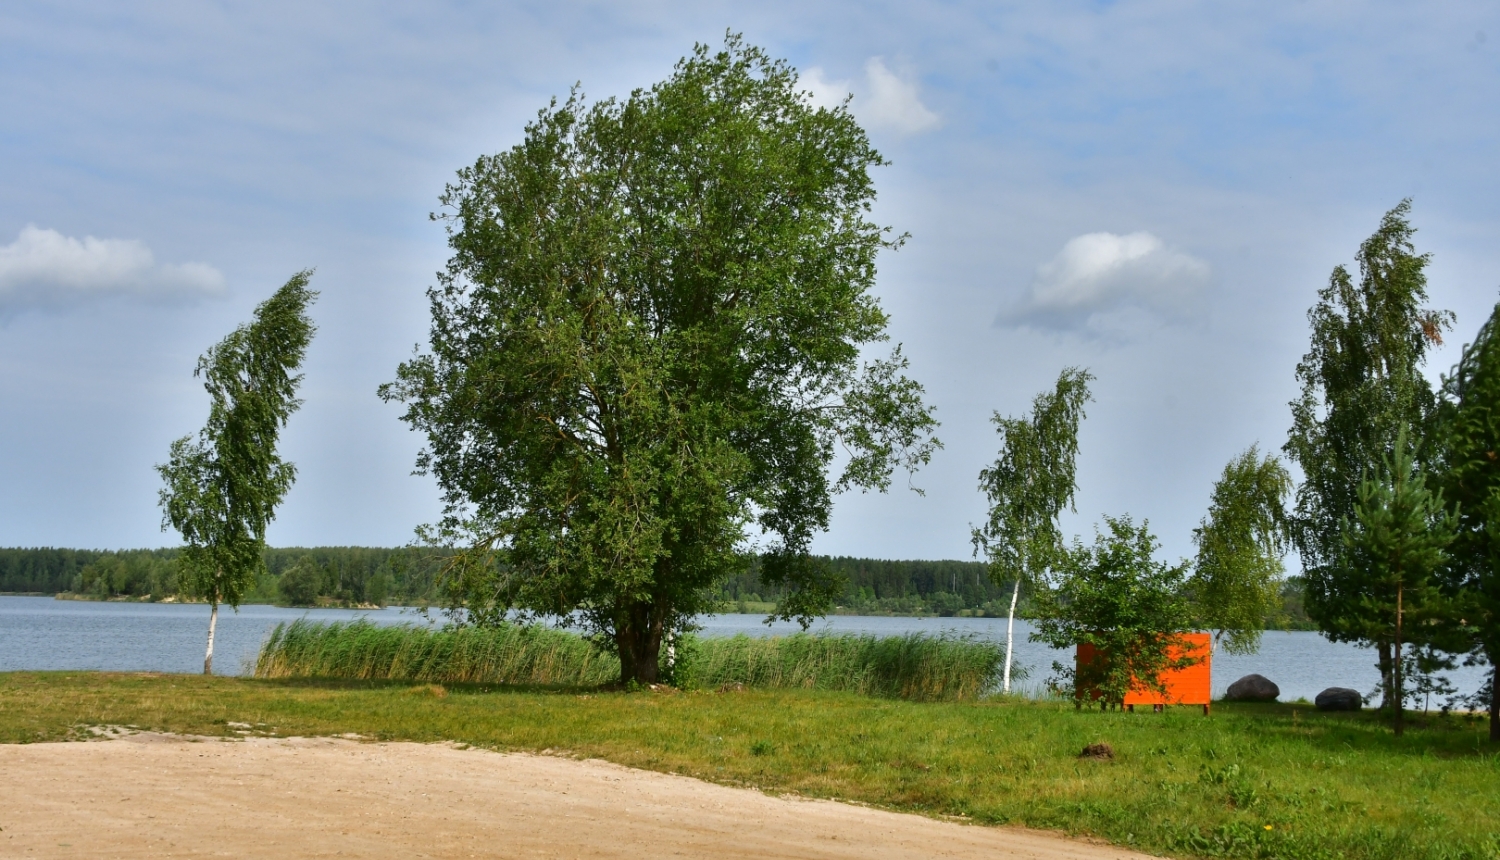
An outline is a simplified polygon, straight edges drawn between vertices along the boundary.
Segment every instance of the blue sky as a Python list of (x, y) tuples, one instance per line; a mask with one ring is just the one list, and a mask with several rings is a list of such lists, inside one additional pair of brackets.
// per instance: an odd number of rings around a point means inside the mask
[(990, 412), (1017, 413), (1068, 364), (1090, 367), (1098, 378), (1082, 441), (1078, 513), (1066, 525), (1085, 534), (1104, 512), (1150, 519), (1170, 556), (1185, 555), (1214, 479), (1230, 457), (1254, 443), (1277, 450), (1285, 438), (1295, 363), (1307, 347), (1306, 311), (1334, 265), (1347, 262), (1386, 209), (1412, 196), (1420, 249), (1432, 252), (1432, 304), (1458, 312), (1458, 329), (1430, 368), (1435, 379), (1500, 298), (1500, 7), (1484, 4), (1154, 2), (997, 4), (979, 3), (296, 4), (262, 3), (15, 3), (0, 8), (0, 494), (0, 545), (157, 546), (175, 542), (159, 530), (154, 469), (172, 440), (201, 426), (207, 399), (190, 373), (196, 358), (296, 270), (315, 265), (319, 332), (306, 365), (305, 404), (286, 432), (284, 451), (301, 473), (269, 535), (273, 545), (400, 544), (438, 511), (434, 486), (409, 472), (420, 442), (374, 394), (427, 332), (424, 291), (446, 258), (441, 229), (426, 219), (449, 176), (479, 155), (512, 146), (535, 111), (578, 81), (590, 97), (620, 95), (663, 78), (697, 40), (717, 45), (728, 28), (794, 64), (817, 99), (853, 92), (853, 109), (892, 164), (877, 173), (878, 219), (913, 235), (906, 248), (882, 259), (878, 291), (942, 422), (946, 448), (915, 481), (928, 492), (843, 497), (821, 552), (882, 557), (967, 557), (969, 524), (984, 516), (976, 473), (996, 455)]

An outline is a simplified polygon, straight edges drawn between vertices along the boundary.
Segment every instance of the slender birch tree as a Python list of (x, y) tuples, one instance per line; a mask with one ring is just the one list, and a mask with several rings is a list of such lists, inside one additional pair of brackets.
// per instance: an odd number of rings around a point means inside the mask
[(1307, 612), (1331, 641), (1367, 641), (1376, 648), (1383, 689), (1389, 690), (1394, 664), (1390, 640), (1364, 640), (1369, 625), (1356, 623), (1360, 584), (1346, 576), (1354, 569), (1345, 562), (1344, 522), (1352, 520), (1361, 481), (1378, 473), (1385, 459), (1392, 454), (1400, 427), (1422, 428), (1437, 399), (1421, 369), (1429, 349), (1442, 343), (1442, 332), (1452, 325), (1452, 313), (1425, 308), (1429, 255), (1415, 252), (1408, 199), (1383, 216), (1378, 229), (1359, 247), (1357, 281), (1343, 265), (1337, 266), (1308, 315), (1312, 330), (1309, 350), (1295, 370), (1303, 392), (1292, 404), (1293, 424), (1284, 451), (1303, 473), (1291, 519), (1293, 541), (1303, 564)]
[(1272, 455), (1260, 456), (1257, 445), (1230, 460), (1213, 489), (1209, 513), (1193, 534), (1198, 554), (1187, 585), (1193, 596), (1199, 623), (1213, 632), (1213, 644), (1229, 653), (1246, 654), (1257, 651), (1267, 615), (1281, 605), (1280, 588), (1284, 571), (1283, 558), (1288, 548), (1285, 502), (1294, 487), (1290, 475), (1279, 459)]
[(1036, 395), (1031, 414), (1011, 419), (996, 413), (991, 417), (1002, 440), (997, 461), (979, 472), (979, 486), (991, 505), (987, 522), (971, 531), (976, 554), (986, 556), (992, 582), (1012, 582), (1003, 680), (1004, 692), (1010, 689), (1015, 614), (1021, 588), (1039, 583), (1065, 550), (1058, 519), (1064, 507), (1071, 508), (1076, 491), (1076, 464), (1079, 425), (1085, 416), (1084, 406), (1091, 398), (1088, 385), (1094, 378), (1087, 370), (1071, 367), (1062, 370), (1054, 390)]
[(196, 438), (182, 437), (171, 444), (168, 462), (156, 467), (165, 484), (159, 494), (164, 529), (177, 529), (185, 544), (179, 559), (180, 579), (190, 592), (207, 600), (211, 607), (203, 673), (211, 674), (218, 608), (222, 602), (236, 608), (264, 568), (265, 531), (276, 509), (295, 479), (295, 465), (280, 458), (276, 449), (280, 432), (301, 403), (294, 395), (303, 377), (298, 372), (315, 329), (306, 312), (317, 293), (306, 289), (312, 271), (301, 271), (256, 309), (252, 322), (239, 328), (200, 357), (196, 370), (211, 398), (209, 418)]

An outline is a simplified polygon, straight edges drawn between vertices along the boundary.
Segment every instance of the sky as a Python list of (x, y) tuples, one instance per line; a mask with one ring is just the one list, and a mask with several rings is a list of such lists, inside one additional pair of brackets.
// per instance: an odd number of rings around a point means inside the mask
[(891, 165), (876, 170), (876, 220), (912, 237), (903, 249), (882, 256), (876, 291), (941, 423), (942, 449), (907, 489), (841, 496), (817, 552), (880, 558), (970, 558), (970, 528), (987, 513), (976, 476), (998, 454), (991, 414), (1020, 415), (1065, 366), (1086, 367), (1097, 377), (1080, 440), (1079, 493), (1064, 529), (1087, 537), (1104, 514), (1148, 519), (1168, 559), (1189, 555), (1213, 482), (1230, 458), (1254, 444), (1278, 452), (1289, 428), (1295, 364), (1308, 347), (1307, 311), (1335, 265), (1348, 264), (1385, 211), (1410, 196), (1419, 250), (1431, 253), (1430, 303), (1457, 313), (1457, 327), (1427, 368), (1435, 381), (1500, 300), (1500, 6), (1479, 3), (1217, 2), (589, 3), (4, 3), (0, 16), (0, 546), (140, 547), (176, 544), (160, 527), (155, 470), (173, 440), (202, 426), (208, 398), (191, 374), (197, 358), (298, 270), (315, 268), (317, 334), (305, 362), (304, 405), (287, 426), (281, 450), (300, 473), (267, 536), (271, 545), (402, 545), (441, 510), (434, 482), (411, 471), (422, 441), (375, 392), (427, 338), (426, 290), (448, 257), (436, 199), (458, 169), (516, 144), (535, 112), (576, 84), (593, 100), (659, 82), (697, 41), (717, 46), (730, 29), (796, 67), (811, 100), (830, 104), (852, 93), (852, 110)]

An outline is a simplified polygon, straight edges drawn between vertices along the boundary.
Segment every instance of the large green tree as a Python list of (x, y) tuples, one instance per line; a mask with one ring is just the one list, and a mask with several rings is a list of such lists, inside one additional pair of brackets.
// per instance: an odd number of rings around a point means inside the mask
[(1394, 733), (1401, 736), (1406, 693), (1403, 675), (1405, 644), (1429, 644), (1445, 630), (1452, 604), (1437, 575), (1448, 559), (1447, 549), (1454, 539), (1456, 517), (1445, 508), (1441, 495), (1427, 490), (1425, 473), (1416, 466), (1407, 433), (1403, 430), (1380, 472), (1361, 481), (1353, 517), (1345, 523), (1342, 580), (1358, 586), (1359, 600), (1336, 619), (1339, 626), (1367, 641), (1390, 642), (1395, 658), (1383, 699), (1393, 707)]
[(1288, 547), (1285, 503), (1294, 486), (1288, 472), (1276, 456), (1261, 456), (1256, 445), (1230, 460), (1213, 489), (1208, 515), (1194, 532), (1197, 554), (1189, 585), (1201, 626), (1214, 632), (1214, 644), (1229, 653), (1252, 654), (1258, 647), (1267, 616), (1282, 606), (1283, 559)]
[(1442, 332), (1452, 324), (1453, 314), (1422, 307), (1427, 300), (1426, 268), (1431, 257), (1415, 252), (1408, 199), (1385, 214), (1377, 231), (1360, 245), (1358, 281), (1340, 264), (1308, 313), (1312, 331), (1310, 349), (1296, 368), (1302, 394), (1292, 404), (1293, 424), (1284, 451), (1303, 473), (1292, 518), (1292, 536), (1303, 565), (1307, 613), (1333, 641), (1368, 641), (1376, 647), (1383, 686), (1387, 690), (1393, 669), (1391, 641), (1364, 639), (1369, 626), (1356, 620), (1361, 588), (1345, 561), (1344, 524), (1353, 519), (1360, 481), (1378, 473), (1403, 427), (1421, 427), (1435, 404), (1435, 394), (1421, 370), (1429, 348), (1442, 343)]
[[(851, 487), (886, 489), (896, 466), (914, 469), (930, 459), (935, 421), (899, 350), (862, 365), (861, 350), (884, 339), (887, 317), (872, 294), (877, 255), (902, 241), (867, 218), (875, 193), (869, 170), (884, 163), (846, 107), (815, 109), (792, 68), (731, 35), (720, 52), (699, 45), (665, 81), (617, 100), (587, 104), (579, 92), (541, 111), (518, 145), (464, 169), (442, 197), (453, 256), (430, 294), (430, 352), (403, 364), (381, 396), (408, 404), (404, 419), (428, 438), (417, 467), (435, 476), (447, 504), (433, 537), (469, 546), (448, 573), (449, 599), (472, 623), (492, 623), (512, 612), (581, 624), (619, 655), (623, 682), (656, 681), (663, 638), (714, 606), (716, 584), (741, 567), (757, 533), (764, 536), (761, 577), (785, 590), (776, 615), (806, 622), (829, 608), (842, 582), (807, 553), (813, 536), (828, 525), (833, 493)], [(830, 466), (842, 456), (842, 474), (830, 477)]]
[(194, 595), (205, 598), (211, 605), (204, 673), (211, 673), (218, 607), (224, 602), (235, 608), (264, 568), (265, 533), (278, 505), (295, 480), (295, 467), (277, 454), (278, 435), (301, 402), (295, 395), (303, 376), (298, 372), (315, 329), (306, 310), (317, 294), (307, 288), (311, 271), (299, 272), (254, 311), (254, 320), (236, 330), (201, 357), (195, 370), (211, 398), (209, 418), (195, 440), (187, 436), (172, 442), (168, 462), (156, 467), (165, 484), (158, 497), (163, 511), (163, 529), (176, 528), (186, 544), (178, 558), (179, 583)]
[(1021, 589), (1039, 582), (1065, 550), (1058, 519), (1063, 509), (1072, 505), (1076, 490), (1076, 465), (1079, 425), (1085, 416), (1084, 405), (1091, 399), (1088, 384), (1094, 377), (1086, 371), (1073, 367), (1063, 369), (1053, 390), (1036, 395), (1031, 415), (1008, 419), (997, 412), (991, 417), (1002, 442), (997, 462), (980, 471), (979, 484), (990, 505), (988, 520), (971, 532), (976, 554), (985, 553), (991, 578), (996, 584), (1013, 583), (1007, 627), (1007, 644), (1002, 690), (1009, 692), (1012, 661), (1014, 616)]
[(1490, 741), (1500, 742), (1500, 685), (1496, 685), (1496, 671), (1500, 664), (1500, 305), (1496, 307), (1472, 343), (1465, 347), (1460, 360), (1444, 384), (1444, 399), (1437, 424), (1443, 463), (1439, 478), (1446, 497), (1456, 506), (1459, 519), (1458, 535), (1452, 549), (1452, 585), (1460, 594), (1465, 620), (1472, 625), (1475, 643), (1490, 665)]

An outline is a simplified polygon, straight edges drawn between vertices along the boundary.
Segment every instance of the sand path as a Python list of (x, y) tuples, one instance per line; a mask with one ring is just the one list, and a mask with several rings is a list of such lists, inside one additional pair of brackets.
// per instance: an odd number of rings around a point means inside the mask
[(788, 799), (595, 761), (458, 749), (450, 746), (320, 739), (201, 740), (143, 733), (105, 742), (0, 745), (0, 857), (406, 857), (643, 858), (985, 858), (989, 860), (1113, 860), (1147, 855), (1031, 831), (966, 825), (830, 802)]

